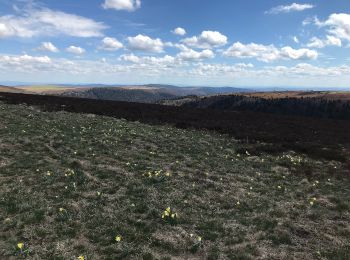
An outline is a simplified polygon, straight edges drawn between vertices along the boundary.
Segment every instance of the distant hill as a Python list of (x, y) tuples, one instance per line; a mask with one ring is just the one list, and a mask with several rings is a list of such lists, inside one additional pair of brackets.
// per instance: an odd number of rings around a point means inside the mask
[(272, 92), (268, 93), (240, 93), (227, 95), (223, 95), (201, 96), (203, 97), (193, 96), (180, 97), (170, 100), (165, 100), (158, 102), (164, 105), (179, 106), (191, 108), (212, 109), (230, 111), (248, 111), (270, 113), (284, 115), (293, 115), (313, 117), (324, 118), (345, 119), (350, 120), (350, 92), (326, 92)]
[(13, 87), (3, 86), (0, 85), (0, 92), (16, 93), (26, 93), (26, 91)]
[(126, 86), (104, 87), (83, 87), (77, 88), (65, 87), (58, 89), (49, 91), (47, 90), (42, 93), (47, 94), (51, 94), (63, 96), (86, 98), (105, 100), (136, 102), (147, 103), (156, 103), (162, 100), (169, 100), (190, 95), (201, 96), (205, 96), (215, 94), (230, 93), (234, 93), (248, 91), (247, 89), (243, 89), (224, 87), (226, 88), (202, 87), (181, 87), (169, 85), (165, 85), (149, 84), (150, 85)]
[(105, 87), (101, 88), (96, 88), (80, 89), (68, 90), (60, 93), (56, 93), (57, 95), (71, 97), (87, 98), (94, 99), (103, 100), (122, 101), (131, 102), (150, 103), (154, 103), (160, 100), (165, 99), (170, 99), (176, 97), (176, 96), (168, 92), (156, 89), (131, 88), (113, 87)]

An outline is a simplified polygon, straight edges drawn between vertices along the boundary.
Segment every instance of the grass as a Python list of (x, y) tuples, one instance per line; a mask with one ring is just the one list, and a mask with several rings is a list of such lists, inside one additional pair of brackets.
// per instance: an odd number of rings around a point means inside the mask
[[(345, 164), (329, 160), (317, 160), (295, 152), (253, 155), (248, 152), (254, 147), (227, 136), (205, 131), (183, 130), (167, 126), (154, 126), (94, 115), (85, 115), (62, 112), (42, 112), (32, 106), (0, 104), (0, 259), (76, 259), (80, 256), (89, 259), (275, 259), (287, 258), (308, 259), (349, 259), (350, 235), (350, 178), (344, 174)], [(170, 216), (162, 217), (169, 206)], [(259, 147), (272, 145), (259, 143)], [(24, 243), (20, 249), (18, 243)]]

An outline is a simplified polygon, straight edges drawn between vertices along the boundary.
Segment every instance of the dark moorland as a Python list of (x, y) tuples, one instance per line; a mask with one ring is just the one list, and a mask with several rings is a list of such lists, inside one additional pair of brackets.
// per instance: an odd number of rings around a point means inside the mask
[(349, 93), (339, 94), (335, 93), (311, 92), (300, 92), (296, 93), (292, 92), (287, 92), (283, 93), (265, 93), (264, 95), (260, 93), (247, 93), (205, 96), (200, 97), (196, 96), (179, 97), (174, 99), (162, 100), (160, 104), (180, 106), (191, 108), (204, 108), (235, 111), (244, 111), (261, 112), (285, 115), (291, 115), (324, 118), (340, 119), (345, 120), (350, 120), (350, 108)]
[(277, 153), (290, 149), (316, 157), (336, 160), (344, 162), (348, 160), (350, 144), (350, 122), (343, 120), (313, 118), (297, 116), (279, 115), (247, 111), (225, 111), (210, 109), (199, 109), (188, 107), (166, 106), (154, 104), (148, 104), (110, 101), (41, 95), (9, 93), (0, 93), (0, 100), (12, 104), (18, 104), (25, 103), (33, 106), (37, 106), (47, 111), (64, 111), (108, 116), (152, 124), (169, 124), (181, 128), (205, 129), (227, 134), (248, 143), (263, 142), (275, 143), (269, 147), (264, 146), (263, 151), (255, 147), (256, 151), (251, 151), (252, 154), (262, 152)]

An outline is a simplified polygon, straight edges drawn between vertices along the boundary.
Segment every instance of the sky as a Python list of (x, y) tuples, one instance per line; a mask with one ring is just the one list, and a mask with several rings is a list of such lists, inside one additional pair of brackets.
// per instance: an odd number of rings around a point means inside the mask
[(290, 87), (317, 87), (340, 88), (350, 87), (350, 5), (348, 0), (317, 1), (239, 0), (69, 0), (0, 0), (0, 82), (60, 83), (65, 84), (142, 84), (153, 83), (186, 86)]

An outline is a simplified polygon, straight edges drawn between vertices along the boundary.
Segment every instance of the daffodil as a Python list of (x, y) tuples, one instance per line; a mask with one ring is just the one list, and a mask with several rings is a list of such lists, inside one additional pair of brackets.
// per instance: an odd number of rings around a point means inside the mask
[(22, 250), (24, 246), (24, 243), (18, 243), (17, 246), (18, 249)]

